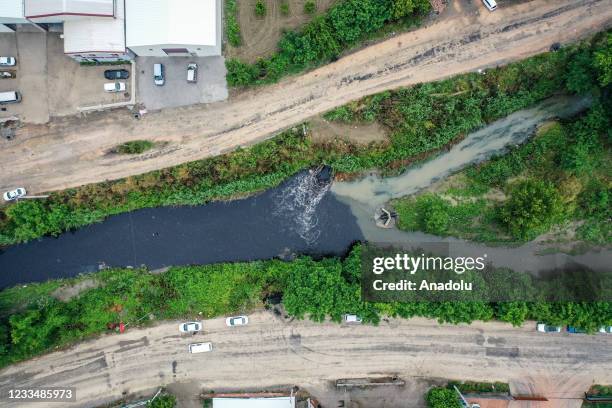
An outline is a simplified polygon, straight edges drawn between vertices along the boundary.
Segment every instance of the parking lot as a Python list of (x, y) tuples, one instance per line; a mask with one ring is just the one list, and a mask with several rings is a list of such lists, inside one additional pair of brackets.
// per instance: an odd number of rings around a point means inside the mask
[[(223, 100), (229, 97), (225, 77), (226, 71), (223, 57), (217, 56), (215, 57), (173, 57), (169, 58), (149, 57), (136, 57), (137, 81), (137, 101), (143, 104), (147, 109), (152, 110), (202, 103), (208, 103)], [(165, 73), (165, 83), (162, 87), (155, 85), (153, 78), (153, 67), (154, 63), (163, 63)], [(190, 62), (198, 64), (197, 83), (187, 82), (187, 66)]]
[(109, 81), (104, 78), (103, 73), (105, 69), (131, 69), (131, 65), (111, 66), (83, 66), (63, 53), (63, 42), (59, 33), (51, 32), (45, 33), (31, 26), (20, 26), (17, 33), (0, 33), (0, 56), (14, 56), (17, 60), (17, 67), (10, 67), (17, 76), (12, 79), (0, 79), (0, 91), (20, 91), (22, 98), (21, 102), (4, 105), (0, 108), (0, 119), (15, 116), (19, 117), (22, 121), (32, 123), (45, 123), (53, 116), (63, 116), (78, 113), (81, 108), (98, 105), (129, 101), (131, 92), (131, 80), (126, 80), (126, 93), (112, 93), (104, 92), (104, 83)]

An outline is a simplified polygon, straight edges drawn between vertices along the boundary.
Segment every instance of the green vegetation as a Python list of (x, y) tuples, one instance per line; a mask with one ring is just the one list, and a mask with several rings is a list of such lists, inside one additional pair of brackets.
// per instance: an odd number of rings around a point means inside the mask
[(159, 396), (154, 400), (152, 402), (148, 402), (147, 404), (147, 408), (174, 408), (176, 405), (176, 397), (172, 395), (168, 394), (164, 394)]
[(263, 17), (266, 15), (267, 9), (265, 2), (262, 0), (257, 0), (256, 4), (255, 5), (255, 15), (259, 17)]
[(289, 16), (290, 12), (290, 9), (289, 4), (287, 0), (283, 0), (280, 5), (280, 12), (282, 16)]
[(240, 46), (242, 42), (241, 35), (240, 27), (237, 20), (237, 0), (225, 0), (225, 26), (226, 34), (229, 44), (235, 47)]
[(307, 14), (311, 14), (311, 15), (315, 13), (317, 8), (314, 0), (307, 0), (304, 4), (304, 12)]
[(609, 244), (612, 240), (610, 195), (612, 195), (610, 133), (612, 122), (612, 104), (607, 76), (599, 71), (599, 61), (603, 52), (609, 52), (610, 33), (576, 48), (563, 76), (568, 90), (592, 93), (595, 103), (587, 113), (571, 120), (547, 126), (525, 145), (510, 149), (507, 154), (467, 169), (454, 177), (455, 184), (436, 193), (425, 193), (413, 198), (397, 199), (394, 204), (400, 217), (399, 227), (406, 230), (419, 230), (443, 236), (450, 235), (478, 241), (500, 242), (527, 241), (549, 231), (555, 226), (574, 224), (576, 239), (593, 244)]
[[(557, 325), (569, 324), (591, 331), (597, 330), (601, 325), (612, 325), (612, 303), (532, 303), (518, 302), (508, 303), (458, 302), (365, 303), (360, 300), (361, 258), (361, 246), (356, 245), (345, 259), (329, 258), (316, 261), (308, 257), (302, 257), (290, 262), (275, 260), (201, 266), (175, 267), (162, 274), (153, 274), (141, 269), (106, 270), (82, 278), (16, 287), (0, 293), (0, 366), (25, 359), (36, 355), (109, 330), (109, 324), (126, 323), (130, 327), (150, 323), (152, 319), (205, 318), (245, 312), (265, 304), (265, 299), (281, 294), (286, 312), (292, 316), (320, 321), (329, 318), (338, 323), (344, 313), (355, 313), (363, 317), (364, 321), (377, 324), (381, 316), (410, 317), (419, 316), (437, 319), (441, 322), (458, 323), (496, 319), (520, 325), (527, 319), (544, 321)], [(52, 294), (58, 286), (76, 284), (81, 279), (96, 280), (97, 286), (88, 288), (66, 301), (57, 300)]]
[(113, 151), (119, 154), (140, 154), (148, 150), (152, 149), (156, 144), (152, 142), (147, 140), (133, 140), (135, 141), (130, 141), (122, 144), (116, 147)]
[[(386, 25), (402, 21), (413, 21), (416, 17), (429, 11), (431, 6), (428, 0), (341, 0), (334, 5), (324, 14), (316, 17), (299, 31), (287, 31), (279, 42), (277, 52), (252, 64), (244, 63), (237, 59), (226, 60), (228, 85), (237, 87), (271, 83), (275, 82), (284, 76), (326, 63), (338, 57), (340, 53), (380, 30)], [(304, 6), (306, 13), (314, 13), (316, 7), (314, 2), (308, 0)]]
[[(596, 385), (598, 384), (591, 386), (587, 393), (591, 396), (604, 397), (612, 397), (612, 385)], [(612, 408), (612, 402), (587, 402), (585, 401), (582, 406), (582, 408)]]
[[(147, 207), (202, 204), (214, 200), (232, 199), (273, 187), (302, 169), (324, 163), (333, 167), (336, 173), (355, 173), (376, 167), (388, 173), (395, 172), (412, 162), (423, 159), (459, 140), (466, 134), (491, 121), (523, 108), (566, 88), (564, 79), (577, 48), (568, 47), (556, 53), (547, 53), (504, 67), (489, 70), (486, 75), (468, 74), (437, 82), (373, 95), (332, 111), (325, 115), (328, 119), (356, 123), (378, 121), (387, 131), (390, 140), (363, 146), (339, 140), (316, 144), (303, 136), (301, 129), (289, 130), (271, 140), (221, 156), (189, 163), (120, 180), (88, 185), (51, 194), (47, 200), (24, 200), (0, 209), (0, 246), (26, 241), (45, 235), (53, 235), (101, 220), (110, 215)], [(477, 201), (445, 221), (440, 208), (430, 214), (429, 228), (440, 230), (448, 222), (447, 233), (451, 234), (455, 220), (470, 220), (470, 214), (479, 210)], [(600, 218), (607, 199), (605, 185), (595, 183), (588, 189), (598, 201), (588, 208), (594, 215), (590, 219)], [(600, 223), (583, 225), (584, 234), (596, 237), (602, 234)], [(405, 223), (410, 218), (403, 216), (400, 222)], [(569, 167), (576, 161), (566, 160)]]
[(463, 381), (449, 381), (447, 387), (452, 390), (455, 385), (459, 389), (461, 393), (476, 393), (480, 394), (491, 393), (510, 393), (509, 384), (500, 382), (491, 383), (485, 382)]
[(428, 407), (433, 408), (461, 408), (458, 395), (454, 390), (447, 388), (438, 387), (434, 387), (429, 390), (426, 396)]

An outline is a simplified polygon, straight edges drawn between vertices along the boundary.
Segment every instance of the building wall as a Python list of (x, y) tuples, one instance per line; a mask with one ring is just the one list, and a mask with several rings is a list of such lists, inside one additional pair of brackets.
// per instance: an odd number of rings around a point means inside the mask
[(2, 24), (0, 24), (0, 33), (13, 33), (14, 31), (10, 28)]
[(128, 61), (132, 59), (132, 54), (128, 53), (114, 53), (94, 52), (89, 53), (64, 54), (79, 62), (103, 62), (124, 61)]
[[(220, 55), (218, 47), (214, 47), (202, 45), (165, 44), (160, 45), (141, 46), (133, 46), (128, 48), (138, 56), (166, 57), (175, 56), (196, 56), (200, 57)], [(166, 53), (163, 49), (186, 49), (187, 53)]]

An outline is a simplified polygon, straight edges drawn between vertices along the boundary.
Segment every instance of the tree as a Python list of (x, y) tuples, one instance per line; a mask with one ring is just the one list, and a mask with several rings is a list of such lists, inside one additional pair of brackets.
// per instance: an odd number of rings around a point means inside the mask
[(421, 226), (424, 231), (432, 234), (441, 235), (446, 233), (450, 219), (449, 212), (449, 204), (442, 198), (433, 194), (426, 194), (418, 198), (417, 204), (417, 208), (420, 214), (421, 220)]
[(392, 0), (392, 17), (394, 20), (398, 20), (407, 16), (411, 15), (416, 12), (427, 12), (431, 7), (431, 3), (427, 0)]
[(427, 392), (426, 399), (427, 403), (430, 408), (461, 408), (458, 395), (454, 390), (446, 388), (434, 387)]
[(596, 75), (594, 69), (592, 55), (590, 49), (583, 47), (574, 54), (569, 63), (565, 79), (567, 89), (575, 93), (581, 94), (588, 93), (597, 86), (594, 79)]
[(594, 53), (594, 65), (598, 73), (598, 79), (601, 86), (606, 86), (612, 82), (612, 33), (608, 33), (605, 40), (604, 45)]
[(226, 65), (227, 73), (226, 78), (229, 86), (246, 86), (252, 84), (256, 80), (257, 76), (257, 70), (255, 66), (250, 64), (244, 63), (239, 60), (235, 58), (230, 59), (226, 60)]
[(510, 187), (508, 192), (509, 198), (500, 210), (501, 219), (508, 229), (512, 236), (519, 239), (528, 240), (535, 238), (538, 234), (545, 232), (558, 220), (562, 212), (560, 195), (552, 183), (546, 181), (533, 179), (529, 179), (520, 182)]

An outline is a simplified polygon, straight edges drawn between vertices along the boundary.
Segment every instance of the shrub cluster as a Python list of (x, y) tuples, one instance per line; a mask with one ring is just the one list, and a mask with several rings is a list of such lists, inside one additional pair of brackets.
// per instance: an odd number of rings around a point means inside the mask
[(152, 142), (147, 140), (133, 140), (135, 141), (130, 141), (122, 144), (116, 147), (114, 151), (119, 154), (140, 154), (154, 147), (156, 145)]
[[(275, 82), (282, 77), (331, 60), (337, 57), (340, 53), (368, 35), (380, 30), (385, 24), (429, 11), (431, 6), (428, 0), (342, 0), (333, 6), (324, 14), (316, 17), (299, 32), (287, 31), (278, 43), (278, 51), (269, 57), (260, 59), (256, 64), (244, 63), (237, 59), (226, 60), (227, 72), (227, 81), (230, 86), (245, 86)], [(307, 13), (311, 14), (316, 11), (316, 4), (309, 0), (304, 6)]]

